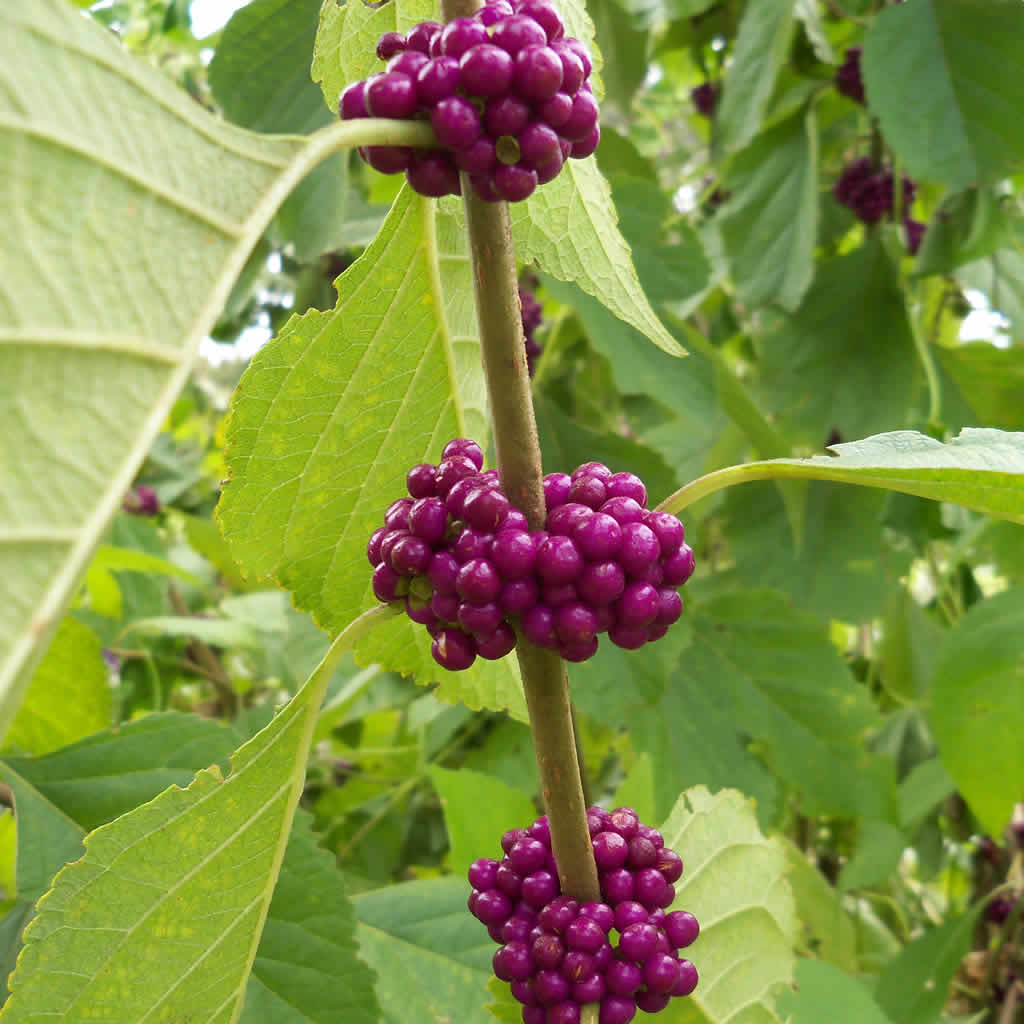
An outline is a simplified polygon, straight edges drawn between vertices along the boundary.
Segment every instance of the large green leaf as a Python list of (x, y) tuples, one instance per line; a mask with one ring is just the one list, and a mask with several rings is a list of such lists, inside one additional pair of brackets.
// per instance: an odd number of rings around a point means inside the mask
[(1021, 685), (1021, 673), (1024, 662), (1024, 588), (1015, 588), (975, 605), (948, 633), (934, 670), (930, 718), (942, 760), (963, 796), (989, 832), (998, 835), (1010, 817), (1015, 802), (1020, 799), (1020, 781), (1024, 776), (1024, 747), (1019, 740), (1024, 728), (1024, 689)]
[(887, 140), (904, 163), (910, 175), (960, 188), (995, 180), (1019, 167), (1024, 159), (1024, 127), (1017, 112), (1024, 106), (1024, 80), (1017, 72), (1018, 56), (1024, 46), (1024, 21), (1016, 0), (914, 0), (887, 8), (874, 20), (865, 38), (862, 67), (868, 104)]
[(786, 992), (779, 1000), (780, 1011), (788, 1015), (792, 1024), (818, 1024), (825, 1019), (832, 1024), (896, 1024), (877, 1004), (862, 983), (832, 964), (814, 960), (803, 960), (797, 965), (794, 991)]
[(794, 0), (759, 0), (747, 5), (742, 19), (723, 93), (715, 118), (715, 145), (728, 154), (746, 145), (760, 130), (765, 109), (774, 89), (777, 74), (786, 54), (793, 27)]
[(1018, 523), (1024, 523), (1024, 432), (1007, 432), (982, 428), (965, 429), (948, 444), (912, 431), (896, 431), (830, 447), (837, 455), (752, 463), (712, 473), (684, 487), (663, 504), (669, 511), (680, 511), (693, 502), (724, 487), (743, 482), (768, 479), (807, 479), (832, 480), (886, 489), (957, 504)]
[(61, 624), (50, 648), (36, 672), (6, 739), (6, 745), (21, 753), (44, 754), (109, 726), (112, 712), (112, 696), (99, 641), (91, 629), (67, 617)]
[(5, 484), (0, 521), (0, 732), (4, 734), (69, 599), (169, 410), (251, 250), (280, 204), (305, 173), (355, 135), (340, 125), (310, 140), (261, 138), (218, 121), (160, 74), (124, 54), (113, 35), (61, 0), (11, 0), (0, 8), (0, 28), (6, 55), (0, 75), (0, 166), (6, 186), (0, 199), (5, 301), (0, 306), (0, 400), (8, 410), (0, 448)]
[(959, 391), (976, 412), (977, 422), (1007, 430), (1024, 430), (1024, 404), (1019, 399), (1024, 390), (1024, 349), (1017, 347), (1002, 349), (984, 341), (950, 348), (938, 348), (938, 355), (943, 366), (953, 379)]
[(34, 1021), (48, 1015), (71, 1021), (95, 1020), (116, 1006), (117, 1020), (126, 1024), (150, 1018), (158, 1011), (168, 1019), (200, 1019), (211, 1024), (226, 1024), (237, 1019), (302, 790), (315, 722), (331, 674), (354, 638), (388, 614), (383, 610), (361, 620), (336, 640), (327, 656), (289, 705), (231, 757), (231, 772), (225, 777), (217, 764), (198, 773), (185, 790), (175, 787), (88, 834), (85, 855), (58, 874), (25, 935), (25, 946), (10, 982), (11, 995), (0, 1017), (5, 1022)]
[[(239, 125), (259, 132), (307, 133), (330, 123), (337, 115), (324, 104), (321, 93), (309, 75), (321, 0), (253, 0), (234, 14), (222, 32), (209, 72), (210, 86), (225, 115)], [(350, 186), (348, 177), (349, 153), (333, 155), (307, 177), (283, 205), (276, 222), (278, 234), (294, 246), (298, 260), (314, 259), (323, 251), (370, 240), (385, 212), (372, 210)]]
[[(486, 445), (485, 393), (464, 236), (455, 217), (405, 188), (371, 247), (341, 276), (336, 309), (292, 318), (277, 338), (255, 357), (236, 391), (228, 431), (227, 461), (230, 474), (217, 513), (240, 566), (261, 577), (273, 576), (323, 628), (334, 634), (375, 602), (365, 551), (367, 537), (382, 522), (385, 509), (405, 491), (405, 472), (414, 464), (439, 460), (443, 445), (454, 436), (469, 436)], [(442, 672), (430, 656), (430, 635), (402, 616), (374, 632), (357, 650), (361, 658), (415, 676), (422, 684), (438, 678), (446, 699), (462, 699), (471, 707), (507, 708), (526, 717), (518, 674), (511, 657), (495, 663), (480, 660), (465, 673)]]
[(835, 429), (844, 438), (855, 438), (903, 424), (914, 393), (915, 356), (909, 320), (895, 270), (879, 239), (819, 266), (813, 284), (796, 311), (782, 319), (778, 329), (765, 334), (762, 343), (763, 380), (768, 408), (776, 410), (780, 429), (818, 451)]
[(684, 874), (676, 886), (675, 908), (693, 912), (702, 926), (698, 941), (685, 952), (701, 973), (698, 985), (691, 997), (672, 1001), (664, 1016), (672, 1024), (756, 1024), (779, 1021), (774, 1009), (775, 995), (792, 982), (797, 925), (792, 893), (787, 879), (787, 853), (778, 839), (766, 839), (759, 830), (752, 806), (740, 793), (728, 789), (713, 795), (702, 785), (683, 793), (661, 829), (667, 846), (677, 851), (684, 861)]
[(358, 958), (355, 937), (356, 919), (354, 909), (345, 893), (342, 877), (327, 854), (316, 846), (307, 815), (300, 814), (293, 827), (247, 986), (240, 1024), (378, 1024), (379, 1014), (372, 971)]
[(453, 877), (404, 883), (354, 897), (359, 924), (357, 934), (362, 957), (379, 973), (377, 992), (386, 1024), (451, 1020), (463, 1024), (492, 1024), (493, 1019), (485, 1008), (492, 999), (485, 986), (492, 975), (491, 959), (496, 948), (483, 927), (466, 910), (469, 883)]
[(791, 311), (798, 306), (811, 283), (814, 272), (813, 255), (816, 242), (818, 213), (817, 128), (813, 111), (802, 112), (770, 128), (734, 158), (725, 177), (730, 197), (717, 218), (738, 298), (750, 307), (773, 303)]

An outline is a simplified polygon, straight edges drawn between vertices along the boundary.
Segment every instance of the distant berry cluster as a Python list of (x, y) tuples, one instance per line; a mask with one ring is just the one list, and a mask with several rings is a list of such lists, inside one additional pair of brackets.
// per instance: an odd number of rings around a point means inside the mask
[(410, 186), (420, 194), (436, 197), (460, 193), (459, 171), (467, 172), (476, 195), (488, 201), (521, 201), (558, 175), (566, 159), (592, 155), (599, 142), (598, 105), (588, 82), (593, 60), (582, 42), (566, 36), (560, 15), (547, 0), (489, 0), (473, 17), (458, 18), (443, 27), (435, 22), (422, 22), (406, 33), (386, 32), (378, 42), (377, 55), (386, 62), (386, 70), (347, 87), (340, 96), (339, 111), (342, 120), (367, 117), (429, 119), (441, 148), (427, 151), (397, 146), (378, 146), (359, 149), (363, 158), (381, 173), (405, 173)]
[(510, 983), (513, 997), (523, 1005), (523, 1024), (578, 1024), (583, 1004), (600, 1003), (599, 1024), (628, 1024), (639, 1009), (652, 1014), (665, 1008), (672, 998), (691, 994), (698, 983), (697, 969), (677, 952), (691, 945), (700, 933), (696, 917), (685, 911), (667, 911), (675, 899), (674, 883), (682, 876), (683, 864), (677, 853), (667, 848), (659, 831), (640, 822), (633, 808), (621, 807), (609, 813), (597, 807), (588, 809), (587, 819), (604, 901), (583, 904), (562, 895), (546, 816), (526, 828), (507, 831), (502, 837), (503, 860), (481, 858), (472, 863), (467, 876), (473, 888), (467, 906), (501, 947), (492, 958), (495, 976)]
[(386, 510), (385, 525), (374, 531), (367, 546), (375, 596), (382, 602), (403, 601), (410, 619), (426, 626), (433, 638), (432, 655), (439, 665), (450, 670), (468, 669), (478, 655), (488, 660), (503, 657), (515, 647), (517, 627), (528, 640), (574, 662), (588, 660), (598, 649), (598, 635), (606, 632), (615, 645), (633, 650), (662, 637), (683, 612), (678, 589), (694, 571), (694, 554), (684, 540), (684, 525), (672, 514), (646, 509), (647, 489), (632, 473), (614, 473), (601, 463), (584, 463), (570, 475), (552, 472), (543, 479), (547, 513), (545, 529), (530, 532), (525, 518), (500, 490), (496, 470), (482, 471), (483, 455), (474, 440), (455, 439), (445, 446), (441, 463), (415, 465), (406, 476), (409, 496), (398, 499)]
[(698, 114), (709, 119), (713, 117), (717, 104), (721, 88), (714, 82), (706, 81), (691, 90), (690, 97)]
[[(862, 157), (845, 166), (833, 190), (836, 200), (850, 208), (863, 223), (872, 224), (892, 215), (894, 198), (894, 179), (891, 169), (876, 168), (870, 158)], [(842, 95), (863, 106), (867, 105), (860, 64), (862, 51), (860, 47), (847, 48), (843, 62), (837, 70), (835, 77), (836, 88)], [(924, 223), (905, 216), (903, 220), (908, 251), (914, 255), (919, 250), (926, 228)], [(916, 184), (903, 175), (903, 210), (909, 210), (916, 191)]]
[(534, 295), (531, 285), (535, 286), (535, 280), (526, 275), (519, 283), (519, 295), (521, 307), (526, 352), (529, 375), (533, 376), (535, 372), (535, 362), (544, 349), (535, 339), (535, 333), (542, 321), (541, 305)]

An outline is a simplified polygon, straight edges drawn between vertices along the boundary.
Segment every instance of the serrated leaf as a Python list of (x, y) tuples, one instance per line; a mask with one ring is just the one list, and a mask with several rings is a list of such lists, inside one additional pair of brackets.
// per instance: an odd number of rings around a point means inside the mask
[(833, 1024), (895, 1024), (878, 1005), (861, 982), (833, 965), (816, 960), (802, 960), (797, 965), (795, 991), (785, 993), (779, 1000), (780, 1012), (789, 1015), (792, 1024), (817, 1024), (825, 1018)]
[[(429, 769), (430, 777), (440, 797), (450, 844), (449, 861), (453, 874), (464, 879), (470, 864), (479, 857), (493, 857), (499, 848), (497, 843), (508, 828), (525, 828), (536, 816), (535, 807), (529, 797), (496, 778), (462, 768), (458, 770), (448, 770), (432, 764)], [(466, 813), (471, 806), (474, 812)]]
[(432, 1021), (457, 1020), (459, 1024), (490, 1024), (493, 1020), (485, 1007), (491, 998), (485, 986), (492, 975), (491, 960), (495, 947), (483, 927), (466, 910), (469, 884), (455, 877), (404, 883), (357, 896), (354, 901), (359, 922), (357, 933), (362, 958), (379, 973), (377, 992), (386, 1024), (400, 1024), (407, 1021)]
[(909, 943), (885, 968), (874, 994), (878, 1003), (897, 1024), (929, 1024), (936, 1020), (946, 1002), (950, 985), (965, 955), (971, 947), (974, 928), (981, 908), (980, 904), (961, 917), (950, 919)]
[[(798, 307), (812, 281), (818, 217), (817, 128), (813, 111), (801, 112), (766, 131), (735, 157), (728, 169), (724, 185), (731, 195), (716, 218), (739, 299), (752, 308), (773, 302), (790, 311)], [(754, 4), (748, 10), (757, 10), (762, 5)]]
[(779, 1020), (774, 1010), (775, 994), (792, 982), (797, 925), (784, 848), (777, 839), (766, 839), (760, 832), (750, 801), (734, 789), (712, 794), (703, 786), (696, 786), (683, 793), (661, 828), (666, 846), (677, 851), (684, 861), (684, 874), (676, 884), (675, 908), (691, 911), (701, 924), (700, 936), (685, 954), (697, 966), (701, 979), (691, 997), (674, 1001), (664, 1014), (671, 1023), (752, 1024)]
[[(371, 247), (338, 279), (339, 299), (334, 311), (293, 317), (275, 340), (254, 357), (235, 394), (227, 436), (226, 460), (231, 476), (222, 493), (217, 515), (239, 565), (258, 576), (273, 576), (324, 629), (333, 634), (375, 602), (365, 551), (367, 539), (392, 501), (405, 493), (405, 475), (411, 465), (439, 460), (443, 445), (454, 436), (471, 436), (486, 446), (485, 392), (464, 237), (455, 218), (405, 188)], [(477, 663), (461, 674), (441, 670), (430, 656), (430, 634), (406, 618), (396, 618), (367, 638), (356, 650), (361, 660), (415, 675), (420, 683), (439, 680), (442, 698), (526, 714), (517, 671), (512, 659)]]
[(964, 798), (989, 832), (998, 835), (1009, 819), (1015, 802), (1020, 799), (1020, 781), (1024, 776), (1024, 748), (1019, 740), (1024, 727), (1024, 689), (1020, 682), (1024, 666), (1024, 587), (1005, 591), (972, 607), (947, 634), (934, 670), (931, 707), (929, 715), (942, 760)]
[(338, 640), (296, 697), (259, 733), (235, 752), (226, 779), (217, 765), (199, 772), (185, 790), (173, 787), (87, 836), (85, 856), (59, 873), (25, 933), (25, 945), (10, 983), (11, 995), (0, 1016), (5, 1023), (58, 1016), (67, 1021), (97, 1020), (115, 1008), (119, 1024), (132, 1024), (160, 1012), (168, 1019), (200, 1019), (211, 1024), (228, 1024), (237, 1018), (302, 790), (315, 720), (331, 673), (353, 639), (387, 614), (384, 609), (353, 624)]
[(6, 738), (5, 746), (21, 753), (44, 754), (109, 726), (112, 712), (112, 697), (99, 640), (89, 628), (70, 618), (64, 618), (45, 657), (36, 672)]
[(620, 320), (631, 325), (670, 355), (683, 355), (684, 351), (659, 320), (643, 291), (634, 266), (630, 247), (621, 233), (609, 185), (601, 173), (594, 158), (567, 161), (561, 173), (551, 182), (536, 190), (526, 203), (510, 204), (510, 212), (518, 259), (527, 263), (536, 263), (543, 271), (563, 281), (572, 282), (599, 301)]
[[(1016, 73), (1016, 56), (1024, 46), (1024, 21), (1015, 0), (913, 0), (908, 4), (890, 6), (874, 19), (865, 37), (861, 66), (869, 108), (878, 119), (887, 142), (901, 158), (909, 175), (958, 188), (994, 181), (1019, 167), (1024, 159), (1024, 127), (1016, 113), (1024, 106), (1024, 79)], [(905, 87), (908, 81), (916, 83), (913, 91)]]
[(765, 109), (774, 89), (776, 78), (787, 51), (793, 27), (794, 0), (759, 0), (747, 6), (741, 21), (731, 63), (715, 118), (715, 147), (728, 154), (745, 146), (760, 130)]
[(903, 423), (912, 399), (917, 368), (909, 319), (896, 271), (878, 240), (818, 266), (814, 282), (799, 307), (764, 338), (762, 363), (766, 405), (777, 410), (777, 422), (782, 432), (804, 442), (813, 450), (820, 450), (833, 429), (846, 439), (860, 437)]
[(683, 489), (663, 504), (669, 511), (684, 509), (688, 503), (729, 484), (750, 480), (775, 479), (807, 479), (832, 480), (881, 488), (957, 504), (1018, 523), (1024, 523), (1024, 432), (1007, 432), (983, 428), (967, 428), (947, 444), (913, 431), (896, 431), (829, 447), (836, 455), (794, 460), (770, 460), (728, 470), (724, 477), (712, 474)]
[(356, 919), (354, 909), (344, 890), (343, 878), (330, 857), (316, 845), (308, 816), (300, 812), (290, 837), (247, 986), (240, 1024), (378, 1024), (379, 1010), (374, 991), (374, 973), (358, 958), (355, 937)]
[(11, 0), (0, 8), (0, 30), (8, 57), (0, 71), (3, 190), (0, 221), (6, 243), (3, 271), (5, 293), (18, 301), (4, 306), (0, 368), (7, 417), (0, 453), (6, 481), (0, 515), (0, 734), (5, 732), (66, 606), (94, 551), (159, 430), (249, 253), (292, 186), (326, 151), (301, 140), (260, 138), (216, 120), (160, 73), (128, 56), (109, 32), (61, 0)]

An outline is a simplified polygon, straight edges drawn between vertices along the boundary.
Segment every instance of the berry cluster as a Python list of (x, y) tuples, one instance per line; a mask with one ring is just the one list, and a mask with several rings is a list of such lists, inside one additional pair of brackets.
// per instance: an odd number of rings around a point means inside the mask
[(835, 82), (837, 90), (844, 96), (861, 105), (866, 105), (866, 98), (861, 74), (860, 61), (862, 51), (860, 47), (853, 47), (846, 50), (844, 61), (836, 71)]
[(359, 149), (364, 159), (382, 173), (404, 172), (411, 187), (420, 194), (436, 197), (460, 193), (459, 171), (466, 172), (476, 194), (487, 201), (522, 201), (539, 185), (555, 179), (566, 159), (592, 155), (599, 142), (598, 105), (588, 80), (593, 64), (585, 44), (566, 36), (560, 14), (545, 0), (489, 0), (471, 17), (455, 19), (444, 27), (435, 22), (422, 22), (406, 33), (385, 33), (378, 42), (377, 55), (386, 62), (386, 70), (347, 87), (340, 96), (339, 111), (342, 120), (366, 117), (429, 119), (441, 148), (424, 151), (390, 145)]
[(535, 282), (525, 277), (519, 284), (519, 295), (525, 341), (525, 345), (529, 375), (533, 377), (535, 370), (535, 362), (543, 350), (542, 346), (534, 339), (534, 334), (542, 321), (541, 305), (534, 295), (531, 285), (535, 286)]
[[(843, 170), (833, 189), (833, 193), (837, 201), (851, 209), (862, 223), (874, 224), (893, 213), (894, 201), (894, 177), (891, 168), (876, 168), (870, 157), (861, 157), (848, 164)], [(904, 221), (909, 251), (913, 254), (917, 252), (925, 230), (924, 224), (907, 217)], [(903, 208), (910, 208), (916, 192), (916, 184), (904, 174), (902, 178)]]
[(700, 924), (688, 911), (666, 912), (676, 897), (673, 883), (681, 877), (683, 865), (679, 855), (664, 846), (663, 836), (654, 828), (641, 824), (632, 808), (622, 807), (608, 813), (596, 807), (588, 809), (588, 824), (604, 902), (583, 903), (562, 896), (546, 816), (524, 829), (509, 830), (502, 837), (503, 860), (477, 859), (467, 874), (473, 888), (468, 905), (474, 916), (487, 926), (490, 937), (501, 946), (492, 959), (496, 977), (511, 983), (512, 994), (523, 1006), (523, 1024), (579, 1024), (581, 1004), (600, 1002), (600, 1024), (629, 1024), (638, 1009), (652, 1014), (667, 1006), (672, 996), (689, 996), (699, 980), (695, 966), (677, 954), (697, 938)]
[(707, 81), (691, 90), (690, 97), (698, 114), (709, 119), (713, 117), (719, 97), (720, 87), (714, 82)]
[[(868, 157), (855, 160), (845, 167), (834, 187), (834, 194), (837, 200), (851, 209), (862, 222), (872, 225), (892, 213), (894, 190), (892, 170), (876, 168)], [(842, 95), (863, 106), (867, 105), (860, 64), (862, 51), (860, 47), (847, 48), (843, 63), (837, 70), (835, 77), (836, 88)], [(908, 251), (913, 255), (918, 252), (926, 228), (925, 224), (906, 216), (903, 221)], [(903, 176), (903, 209), (910, 209), (916, 189), (915, 183)]]
[(431, 631), (433, 659), (449, 671), (469, 668), (477, 655), (492, 660), (508, 654), (516, 644), (516, 624), (529, 641), (577, 663), (596, 654), (599, 633), (607, 632), (613, 644), (631, 650), (662, 637), (683, 612), (678, 589), (694, 571), (694, 554), (684, 540), (684, 525), (673, 515), (646, 509), (647, 493), (642, 481), (631, 473), (614, 473), (596, 461), (580, 465), (571, 476), (555, 472), (543, 478), (547, 513), (544, 530), (530, 531), (524, 516), (500, 490), (496, 470), (482, 471), (482, 451), (474, 441), (456, 438), (445, 446), (441, 463), (416, 465), (407, 474), (408, 497), (398, 499), (386, 510), (385, 525), (372, 532), (367, 549), (376, 597), (384, 603), (403, 599), (408, 616)]

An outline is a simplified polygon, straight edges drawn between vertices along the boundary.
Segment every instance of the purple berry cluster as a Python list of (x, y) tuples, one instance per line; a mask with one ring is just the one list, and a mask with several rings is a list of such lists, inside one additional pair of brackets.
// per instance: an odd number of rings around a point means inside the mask
[[(894, 202), (894, 177), (891, 168), (876, 168), (870, 157), (861, 157), (848, 164), (843, 170), (833, 189), (833, 193), (837, 201), (851, 209), (860, 221), (867, 224), (874, 224), (886, 217), (892, 217)], [(912, 255), (918, 251), (927, 225), (905, 216), (904, 221), (908, 249)], [(916, 193), (916, 184), (904, 174), (902, 181), (904, 209), (909, 209)]]
[(860, 61), (862, 51), (860, 47), (853, 47), (846, 50), (844, 61), (836, 71), (835, 82), (837, 90), (844, 96), (861, 105), (866, 105), (866, 100), (861, 72)]
[(566, 36), (561, 16), (547, 0), (489, 0), (472, 17), (458, 18), (443, 27), (435, 22), (422, 22), (406, 33), (385, 33), (378, 42), (377, 56), (386, 62), (386, 70), (347, 87), (340, 96), (339, 111), (342, 120), (366, 117), (429, 119), (441, 148), (419, 152), (409, 147), (379, 146), (359, 149), (363, 158), (382, 174), (404, 172), (411, 187), (420, 194), (436, 197), (461, 193), (459, 171), (467, 173), (475, 193), (486, 201), (522, 201), (540, 185), (556, 178), (566, 159), (592, 155), (599, 142), (598, 105), (588, 80), (593, 66), (589, 51), (579, 40)]
[(720, 94), (720, 86), (713, 82), (707, 81), (691, 90), (690, 97), (695, 109), (700, 116), (709, 119), (713, 117)]
[(600, 1003), (599, 1024), (628, 1024), (639, 1009), (652, 1014), (666, 1007), (672, 997), (690, 995), (698, 983), (697, 969), (677, 952), (693, 944), (700, 927), (692, 913), (668, 910), (675, 898), (674, 882), (682, 876), (682, 861), (656, 829), (640, 823), (634, 809), (623, 806), (609, 813), (597, 807), (588, 809), (587, 819), (604, 902), (579, 903), (562, 895), (546, 816), (526, 828), (507, 831), (502, 837), (503, 860), (482, 858), (473, 862), (467, 875), (473, 888), (467, 906), (501, 948), (493, 956), (495, 976), (510, 983), (513, 997), (523, 1005), (523, 1024), (578, 1024), (583, 1004)]
[(525, 341), (525, 345), (528, 369), (531, 378), (535, 372), (535, 362), (544, 349), (534, 338), (535, 332), (542, 322), (542, 314), (541, 305), (536, 298), (528, 280), (524, 279), (520, 283), (518, 288)]
[(445, 446), (441, 463), (415, 465), (406, 476), (409, 496), (398, 499), (387, 509), (384, 525), (373, 532), (367, 546), (375, 596), (382, 602), (403, 601), (409, 618), (431, 631), (433, 659), (449, 671), (467, 669), (477, 657), (499, 659), (515, 648), (517, 625), (528, 640), (577, 663), (596, 654), (599, 634), (607, 632), (613, 644), (631, 650), (662, 637), (683, 612), (678, 589), (694, 571), (694, 554), (686, 543), (683, 524), (673, 515), (646, 509), (647, 492), (641, 480), (631, 473), (615, 473), (597, 461), (583, 464), (570, 475), (552, 472), (543, 479), (547, 513), (544, 530), (530, 531), (525, 518), (500, 490), (496, 470), (482, 471), (483, 453), (474, 440), (454, 439)]

